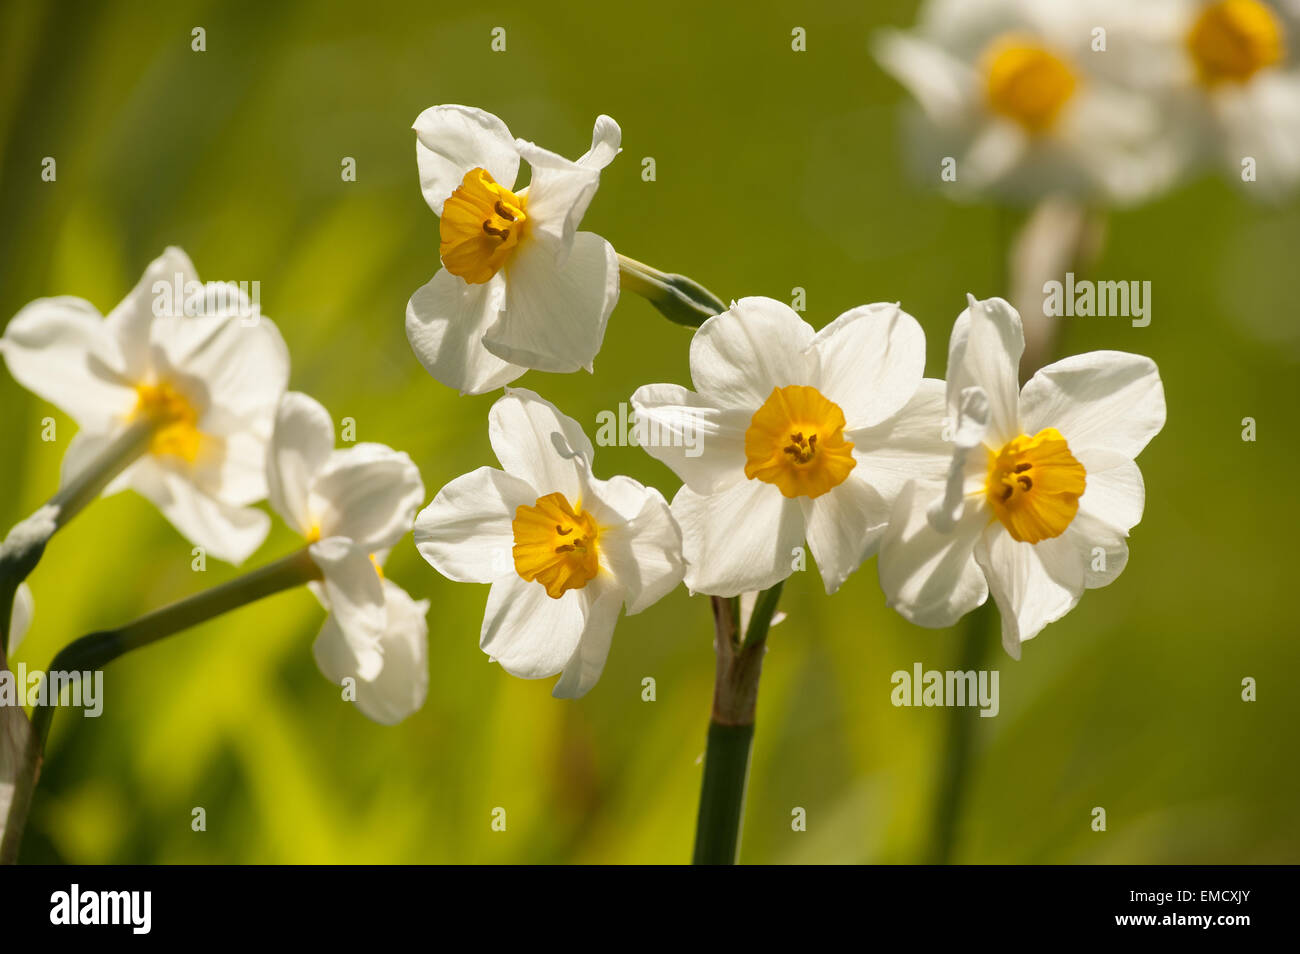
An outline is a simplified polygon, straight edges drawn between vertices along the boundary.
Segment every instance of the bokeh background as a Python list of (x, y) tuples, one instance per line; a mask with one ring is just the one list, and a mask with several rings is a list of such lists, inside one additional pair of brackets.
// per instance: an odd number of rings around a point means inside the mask
[[(421, 467), (428, 492), (492, 459), (484, 424), (493, 397), (461, 398), (429, 378), (409, 350), (402, 324), (407, 297), (437, 269), (437, 221), (419, 193), (411, 122), (426, 105), (474, 103), (502, 115), (514, 133), (576, 157), (601, 111), (622, 123), (624, 153), (607, 171), (584, 225), (635, 258), (695, 277), (723, 296), (806, 294), (815, 327), (858, 303), (897, 299), (927, 330), (930, 375), (943, 376), (949, 329), (967, 294), (1004, 294), (997, 208), (954, 204), (907, 172), (899, 120), (906, 96), (868, 57), (872, 29), (914, 21), (913, 2), (791, 4), (376, 3), (4, 3), (0, 36), (0, 317), (43, 295), (77, 294), (108, 312), (167, 243), (186, 248), (204, 279), (260, 281), (262, 308), (281, 328), (293, 355), (291, 385), (357, 422), (358, 437), (406, 449)], [(1221, 181), (1203, 180), (1113, 217), (1095, 277), (1153, 282), (1153, 323), (1139, 330), (1118, 319), (1065, 319), (1063, 352), (1116, 347), (1156, 358), (1168, 392), (1168, 426), (1140, 458), (1149, 494), (1126, 573), (1009, 660), (988, 631), (988, 656), (1001, 671), (1001, 715), (969, 719), (973, 749), (956, 820), (954, 859), (987, 862), (1293, 862), (1300, 860), (1296, 592), (1297, 369), (1300, 339), (1294, 293), (1300, 205), (1260, 206)], [(550, 682), (509, 678), (476, 647), (486, 588), (447, 582), (424, 564), (407, 538), (390, 558), (389, 576), (431, 602), (429, 699), (423, 710), (394, 729), (369, 723), (316, 670), (309, 648), (323, 614), (306, 590), (279, 595), (121, 660), (107, 672), (104, 716), (58, 715), (22, 858), (32, 862), (684, 862), (690, 855), (713, 675), (709, 605), (680, 589), (645, 614), (621, 621), (602, 681), (580, 702), (552, 700)], [(742, 856), (748, 862), (910, 862), (928, 857), (952, 711), (891, 706), (892, 671), (957, 667), (962, 633), (915, 628), (885, 608), (872, 559), (831, 599), (813, 569), (790, 579), (765, 666)], [(42, 668), (69, 639), (189, 595), (238, 572), (218, 563), (192, 573), (188, 545), (145, 500), (127, 494), (97, 502), (56, 539), (34, 577), (36, 624), (14, 660)], [(588, 427), (644, 382), (687, 382), (688, 334), (629, 293), (615, 310), (595, 374), (522, 378)], [(74, 424), (0, 374), (0, 522), (9, 527), (50, 495)], [(627, 473), (672, 495), (676, 478), (636, 447), (597, 448), (597, 474)], [(287, 552), (297, 541), (279, 524), (250, 567)], [(57, 418), (58, 442), (40, 441), (43, 416)], [(807, 53), (791, 52), (792, 27), (807, 28)], [(494, 26), (507, 28), (507, 52), (489, 50)], [(57, 182), (40, 180), (43, 156), (57, 158)], [(1258, 679), (1258, 702), (1240, 700), (1245, 676)], [(1258, 420), (1258, 442), (1241, 441), (1244, 416)], [(1092, 807), (1107, 809), (1107, 832), (1090, 829)], [(207, 52), (190, 51), (193, 27), (205, 27)], [(792, 808), (807, 810), (807, 832), (791, 831)], [(357, 182), (340, 180), (345, 156), (356, 158)], [(507, 831), (489, 828), (496, 806), (507, 808)], [(206, 809), (207, 831), (191, 831), (193, 807)], [(641, 180), (644, 156), (655, 157), (657, 181)], [(657, 701), (642, 702), (644, 677), (657, 680)]]

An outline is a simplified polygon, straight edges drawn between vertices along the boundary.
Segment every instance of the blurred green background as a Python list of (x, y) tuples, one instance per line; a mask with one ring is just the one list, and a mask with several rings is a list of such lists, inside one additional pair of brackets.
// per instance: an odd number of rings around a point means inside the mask
[[(205, 280), (261, 281), (261, 307), (281, 328), (292, 353), (291, 385), (357, 422), (357, 436), (407, 450), (421, 467), (428, 492), (493, 459), (484, 426), (492, 397), (460, 398), (424, 373), (403, 335), (405, 301), (438, 268), (437, 220), (419, 193), (411, 122), (425, 106), (456, 101), (496, 111), (518, 135), (574, 157), (585, 150), (598, 112), (620, 121), (625, 152), (607, 171), (584, 225), (635, 258), (695, 277), (723, 296), (806, 294), (815, 327), (861, 302), (900, 300), (928, 332), (928, 374), (943, 376), (949, 329), (967, 294), (1003, 294), (997, 209), (952, 203), (908, 175), (898, 132), (905, 95), (867, 55), (873, 28), (913, 22), (914, 3), (617, 5), (580, 0), (555, 4), (5, 3), (0, 37), (0, 318), (40, 295), (76, 294), (108, 312), (167, 243), (185, 247)], [(1126, 573), (1028, 645), (1018, 664), (989, 644), (1001, 676), (1001, 715), (972, 721), (974, 749), (957, 825), (955, 860), (994, 862), (1300, 862), (1295, 674), (1296, 382), (1300, 337), (1293, 289), (1300, 205), (1255, 206), (1221, 181), (1198, 181), (1142, 208), (1115, 215), (1096, 277), (1153, 282), (1153, 323), (1142, 330), (1116, 319), (1067, 319), (1062, 351), (1120, 348), (1154, 356), (1168, 390), (1168, 425), (1140, 459), (1149, 493)], [(124, 659), (107, 671), (104, 716), (58, 715), (24, 850), (25, 862), (682, 862), (690, 856), (713, 674), (709, 604), (680, 589), (647, 613), (620, 622), (604, 678), (581, 702), (552, 700), (551, 681), (517, 681), (489, 662), (476, 643), (487, 588), (442, 580), (406, 540), (393, 552), (388, 574), (417, 597), (431, 598), (429, 702), (396, 729), (369, 723), (317, 671), (309, 649), (323, 614), (306, 590), (277, 596)], [(814, 569), (790, 579), (765, 666), (742, 856), (748, 862), (908, 862), (926, 858), (950, 710), (891, 707), (894, 669), (957, 668), (961, 632), (916, 629), (885, 608), (872, 560), (829, 600)], [(59, 536), (33, 578), (36, 624), (15, 659), (40, 668), (75, 635), (128, 620), (236, 574), (221, 563), (192, 573), (188, 544), (141, 498), (126, 494), (98, 502)], [(589, 428), (643, 382), (687, 382), (687, 332), (629, 293), (616, 308), (594, 376), (529, 374), (521, 379)], [(0, 374), (0, 524), (12, 525), (52, 493), (73, 423)], [(597, 474), (627, 473), (672, 495), (677, 479), (637, 448), (597, 448)], [(251, 567), (298, 545), (279, 523)], [(60, 440), (42, 444), (40, 419), (55, 415)], [(792, 27), (807, 28), (807, 53), (790, 51)], [(40, 181), (43, 156), (57, 158), (58, 182)], [(1244, 676), (1258, 679), (1258, 702), (1240, 701)], [(494, 26), (507, 28), (507, 52), (489, 50)], [(1244, 416), (1258, 420), (1258, 442), (1240, 440)], [(1108, 831), (1091, 831), (1092, 807), (1107, 809)], [(344, 156), (356, 158), (357, 182), (340, 181)], [(807, 832), (791, 831), (792, 808), (807, 810)], [(193, 807), (206, 808), (207, 832), (191, 831)], [(507, 808), (507, 831), (490, 830), (494, 807)], [(195, 26), (206, 28), (206, 53), (190, 51)], [(658, 181), (641, 180), (644, 156), (655, 157)], [(657, 702), (640, 699), (645, 676), (657, 680)]]

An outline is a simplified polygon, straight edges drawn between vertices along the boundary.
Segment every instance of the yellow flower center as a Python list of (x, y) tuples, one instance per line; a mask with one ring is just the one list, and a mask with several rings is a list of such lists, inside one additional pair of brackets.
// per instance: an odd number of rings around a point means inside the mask
[(475, 168), (466, 174), (461, 184), (445, 203), (440, 223), (440, 257), (447, 270), (472, 284), (481, 284), (490, 280), (503, 266), (526, 229), (525, 198), (499, 185), (485, 169)]
[(1006, 444), (998, 451), (989, 450), (985, 493), (995, 514), (1016, 541), (1033, 543), (1058, 536), (1070, 525), (1078, 510), (1078, 501), (1086, 486), (1086, 470), (1071, 453), (1063, 436), (1055, 428), (1045, 428), (1033, 437), (1022, 434)]
[(1077, 88), (1078, 78), (1067, 61), (1030, 38), (1006, 36), (992, 42), (984, 55), (984, 70), (986, 78), (986, 101), (993, 112), (1016, 122), (1028, 132), (1035, 134), (1044, 132), (1052, 125)]
[(1187, 35), (1186, 42), (1201, 82), (1208, 87), (1225, 82), (1244, 83), (1262, 68), (1278, 63), (1284, 56), (1283, 27), (1275, 13), (1261, 0), (1220, 0), (1205, 7)]
[(746, 477), (774, 484), (788, 498), (803, 496), (816, 498), (843, 482), (856, 463), (851, 453), (854, 444), (844, 441), (845, 418), (841, 408), (810, 386), (788, 386), (774, 389), (769, 397), (753, 416), (745, 435)]
[(200, 452), (203, 436), (198, 427), (198, 413), (186, 397), (166, 381), (156, 384), (143, 384), (136, 387), (137, 403), (131, 419), (147, 416), (154, 420), (157, 426), (150, 440), (149, 453), (160, 456), (173, 456), (194, 464)]
[(367, 555), (377, 575), (381, 581), (385, 579), (384, 573), (381, 565), (377, 557), (374, 553)]
[(597, 540), (599, 531), (590, 513), (583, 512), (580, 502), (575, 509), (562, 493), (552, 493), (538, 499), (534, 506), (521, 505), (517, 509), (512, 525), (514, 542), (513, 555), (516, 571), (524, 581), (538, 581), (546, 588), (547, 595), (558, 600), (568, 589), (580, 589), (596, 577), (599, 567)]

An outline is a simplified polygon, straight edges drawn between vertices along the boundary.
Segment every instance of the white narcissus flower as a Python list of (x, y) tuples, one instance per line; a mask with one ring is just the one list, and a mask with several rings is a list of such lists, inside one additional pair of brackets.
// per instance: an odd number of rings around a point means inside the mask
[(491, 583), (480, 639), (481, 649), (512, 675), (533, 680), (563, 673), (552, 691), (555, 697), (578, 698), (594, 687), (603, 671), (621, 605), (630, 616), (650, 606), (680, 583), (683, 572), (679, 532), (661, 494), (624, 475), (601, 481), (592, 474), (593, 446), (578, 423), (529, 390), (508, 389), (489, 411), (489, 439), (503, 470), (483, 466), (448, 483), (416, 518), (415, 540), (420, 553), (440, 574), (459, 582)]
[(684, 483), (671, 504), (683, 537), (687, 586), (693, 591), (726, 597), (769, 588), (792, 573), (797, 549), (807, 539), (830, 594), (875, 550), (896, 496), (911, 476), (943, 473), (951, 450), (943, 438), (943, 382), (923, 379), (925, 341), (919, 324), (893, 304), (864, 305), (843, 314), (818, 333), (784, 303), (765, 298), (746, 298), (701, 325), (690, 347), (690, 369), (696, 392), (671, 384), (644, 385), (633, 394), (639, 444), (674, 470)]
[(1123, 25), (1130, 0), (1079, 2), (1059, 0), (930, 0), (923, 6), (915, 32), (882, 31), (875, 44), (876, 59), (916, 98), (925, 119), (915, 135), (926, 174), (939, 175), (942, 161), (955, 158), (955, 177), (947, 186), (967, 195), (991, 192), (1029, 200), (1060, 193), (1113, 203), (1138, 201), (1167, 186), (1179, 170), (1178, 151), (1164, 134), (1159, 105), (1110, 74), (1112, 55), (1096, 48), (1096, 29)]
[[(620, 151), (621, 129), (609, 116), (599, 116), (595, 124), (591, 149), (575, 162), (513, 136), (501, 119), (480, 109), (446, 104), (425, 109), (416, 120), (418, 166), (424, 199), (440, 217), (440, 271), (409, 300), (406, 318), (407, 336), (418, 358), (437, 380), (464, 393), (480, 394), (505, 385), (530, 368), (550, 372), (590, 371), (619, 292), (619, 265), (612, 246), (596, 234), (576, 231), (599, 185), (600, 172)], [(528, 186), (515, 189), (521, 158), (532, 168)]]
[(66, 412), (80, 426), (66, 453), (62, 467), (64, 484), (94, 462), (132, 423), (145, 416), (155, 420), (156, 428), (146, 452), (107, 487), (106, 494), (130, 487), (152, 501), (181, 533), (214, 557), (239, 564), (261, 544), (269, 529), (269, 517), (249, 505), (266, 498), (265, 457), (276, 405), (287, 384), (290, 358), (280, 334), (235, 285), (212, 282), (200, 287), (191, 260), (178, 248), (168, 248), (147, 270), (131, 293), (105, 318), (83, 299), (64, 297), (40, 299), (27, 305), (9, 322), (0, 345), (11, 374), (23, 386)]
[[(1220, 163), (1233, 181), (1248, 181), (1248, 190), (1276, 198), (1300, 183), (1300, 67), (1294, 53), (1300, 41), (1300, 8), (1262, 0), (1150, 0), (1133, 6), (1133, 42), (1123, 62), (1134, 85), (1162, 98), (1191, 162), (1207, 156)], [(1243, 180), (1243, 161), (1254, 159), (1254, 179)]]
[(1145, 485), (1134, 459), (1166, 422), (1164, 390), (1155, 363), (1143, 356), (1109, 350), (1076, 355), (1042, 368), (1020, 390), (1017, 372), (1024, 344), (1019, 314), (1002, 299), (971, 300), (954, 325), (949, 350), (947, 401), (950, 418), (956, 422), (955, 448), (946, 482), (913, 480), (899, 497), (880, 551), (879, 576), (889, 604), (911, 621), (929, 627), (946, 627), (993, 595), (1002, 617), (1002, 645), (1017, 659), (1021, 644), (1072, 609), (1085, 590), (1112, 583), (1127, 563), (1127, 533), (1142, 517)]
[(379, 444), (361, 443), (340, 451), (334, 448), (334, 425), (325, 408), (304, 393), (288, 392), (280, 402), (268, 464), (269, 499), (276, 512), (310, 543), (309, 552), (324, 578), (310, 586), (329, 614), (312, 649), (324, 676), (337, 684), (350, 677), (356, 681), (356, 706), (370, 719), (386, 724), (398, 723), (423, 705), (428, 687), (426, 601), (414, 601), (403, 589), (385, 578), (381, 566), (386, 553), (409, 529), (425, 494), (418, 469), (407, 455)]

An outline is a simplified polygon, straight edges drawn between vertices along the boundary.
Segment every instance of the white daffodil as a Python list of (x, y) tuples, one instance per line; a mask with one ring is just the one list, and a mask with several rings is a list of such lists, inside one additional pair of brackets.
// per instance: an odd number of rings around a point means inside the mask
[(288, 352), (278, 331), (234, 284), (199, 284), (192, 263), (181, 249), (168, 248), (147, 270), (131, 293), (105, 318), (85, 300), (69, 297), (44, 298), (27, 305), (11, 320), (0, 342), (10, 372), (21, 385), (68, 413), (80, 427), (63, 460), (64, 484), (96, 461), (134, 423), (148, 417), (155, 425), (146, 451), (107, 487), (106, 494), (130, 487), (151, 500), (183, 535), (215, 557), (239, 564), (260, 545), (269, 529), (269, 517), (250, 505), (266, 497), (265, 456), (275, 408), (288, 380)]
[[(1163, 133), (1160, 109), (1150, 98), (1128, 88), (1111, 73), (1111, 55), (1098, 47), (1098, 33), (1126, 22), (1125, 2), (1044, 0), (930, 0), (923, 6), (915, 32), (885, 31), (878, 36), (874, 51), (881, 65), (913, 93), (925, 117), (916, 137), (925, 174), (952, 173), (951, 187), (968, 195), (987, 191), (1030, 200), (1060, 193), (1115, 203), (1139, 200), (1166, 186), (1178, 171), (1177, 151)], [(942, 169), (947, 159), (955, 159), (955, 168)]]
[(329, 614), (312, 649), (322, 674), (337, 684), (350, 677), (355, 680), (356, 705), (368, 718), (386, 724), (399, 722), (422, 706), (428, 689), (426, 601), (416, 601), (383, 575), (382, 562), (388, 551), (411, 527), (414, 515), (425, 495), (419, 471), (407, 455), (379, 444), (361, 443), (340, 451), (334, 448), (334, 425), (325, 408), (304, 393), (286, 392), (278, 409), (268, 462), (269, 500), (278, 514), (310, 543), (309, 552), (324, 578), (311, 587)]
[(1233, 180), (1249, 182), (1249, 193), (1257, 190), (1270, 197), (1280, 196), (1300, 182), (1300, 66), (1294, 52), (1300, 41), (1300, 3), (1287, 5), (1263, 0), (1152, 0), (1132, 6), (1132, 42), (1119, 59), (1134, 86), (1148, 90), (1163, 102), (1190, 163), (1207, 156), (1221, 163)]
[(687, 586), (693, 591), (726, 597), (769, 588), (789, 575), (797, 561), (796, 551), (807, 538), (828, 593), (834, 592), (876, 547), (896, 496), (911, 477), (921, 474), (942, 475), (951, 449), (943, 439), (943, 383), (923, 378), (925, 335), (916, 321), (893, 304), (866, 305), (847, 312), (817, 333), (784, 303), (764, 298), (746, 298), (701, 325), (690, 346), (690, 369), (696, 392), (671, 384), (644, 385), (633, 394), (639, 442), (684, 481), (671, 506), (683, 534)]
[(440, 574), (459, 582), (491, 583), (480, 639), (481, 649), (513, 676), (532, 679), (563, 673), (552, 691), (556, 697), (579, 698), (592, 688), (603, 671), (620, 607), (634, 615), (661, 599), (683, 579), (680, 534), (661, 494), (623, 475), (602, 481), (592, 474), (593, 446), (578, 424), (531, 391), (509, 388), (489, 412), (489, 439), (503, 470), (483, 466), (448, 483), (416, 518), (415, 539), (420, 553)]
[(1148, 357), (1103, 350), (1074, 356), (1042, 368), (1019, 390), (1017, 372), (1024, 344), (1019, 314), (1002, 299), (971, 300), (954, 325), (949, 350), (947, 401), (950, 419), (955, 421), (955, 448), (946, 482), (913, 480), (899, 497), (880, 551), (879, 576), (889, 604), (911, 621), (929, 627), (949, 626), (992, 594), (1002, 617), (1002, 645), (1017, 659), (1021, 644), (1072, 609), (1085, 589), (1103, 587), (1115, 579), (1127, 564), (1127, 532), (1141, 520), (1145, 487), (1134, 459), (1166, 422), (1164, 390), (1155, 364)]
[[(576, 230), (599, 185), (600, 172), (620, 151), (621, 129), (608, 115), (596, 119), (591, 149), (575, 162), (512, 136), (502, 120), (480, 109), (444, 104), (426, 109), (416, 120), (418, 166), (424, 198), (439, 217), (441, 270), (409, 300), (406, 319), (407, 335), (418, 358), (437, 380), (464, 393), (481, 394), (509, 383), (530, 368), (554, 372), (590, 371), (620, 289), (617, 254), (601, 236)], [(521, 158), (532, 168), (528, 186), (515, 188)]]
[(8, 643), (5, 653), (10, 656), (15, 652), (30, 627), (34, 613), (34, 600), (30, 588), (26, 583), (21, 583), (17, 588), (11, 615)]

